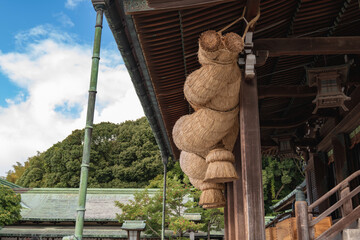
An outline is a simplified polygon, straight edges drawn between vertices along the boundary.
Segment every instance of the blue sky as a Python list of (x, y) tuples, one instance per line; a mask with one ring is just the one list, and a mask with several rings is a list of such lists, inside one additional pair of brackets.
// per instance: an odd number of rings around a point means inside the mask
[[(22, 0), (18, 1), (8, 0), (2, 0), (0, 19), (2, 27), (2, 35), (0, 39), (0, 143), (2, 151), (0, 158), (0, 176), (4, 176), (7, 171), (17, 162), (23, 163), (28, 158), (62, 140), (74, 130), (84, 126), (91, 61), (91, 55), (96, 14), (90, 0), (38, 0), (34, 1)], [(103, 121), (120, 122), (141, 117), (143, 113), (127, 72), (110, 30), (104, 17), (104, 24), (102, 38), (101, 57), (95, 118), (96, 123)]]

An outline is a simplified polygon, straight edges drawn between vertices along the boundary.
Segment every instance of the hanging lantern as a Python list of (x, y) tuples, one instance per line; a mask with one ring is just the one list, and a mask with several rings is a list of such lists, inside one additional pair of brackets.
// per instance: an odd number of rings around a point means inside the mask
[(293, 134), (285, 133), (287, 134), (280, 134), (272, 137), (274, 141), (278, 143), (278, 155), (285, 156), (283, 155), (289, 156), (295, 154), (295, 148), (293, 140)]
[(344, 104), (344, 101), (352, 99), (342, 92), (341, 88), (341, 84), (347, 80), (349, 69), (349, 65), (340, 65), (342, 66), (337, 66), (314, 68), (306, 68), (306, 72), (308, 81), (310, 87), (317, 86), (317, 96), (313, 101), (316, 105), (315, 109), (312, 114), (315, 114), (319, 108), (323, 108), (342, 107), (343, 110), (348, 111), (348, 110)]

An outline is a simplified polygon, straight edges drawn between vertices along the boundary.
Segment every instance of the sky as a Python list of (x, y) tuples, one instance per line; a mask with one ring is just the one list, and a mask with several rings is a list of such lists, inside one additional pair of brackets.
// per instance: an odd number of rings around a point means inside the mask
[[(22, 163), (39, 152), (43, 152), (54, 144), (62, 140), (74, 130), (84, 128), (85, 123), (91, 64), (92, 46), (94, 37), (96, 14), (90, 0), (38, 0), (34, 1), (24, 0), (1, 0), (2, 13), (0, 17), (2, 32), (0, 39), (0, 176), (5, 176), (16, 162)], [(104, 17), (101, 48), (101, 54), (94, 123), (107, 122), (121, 123), (127, 120), (133, 120), (145, 116), (112, 34)]]

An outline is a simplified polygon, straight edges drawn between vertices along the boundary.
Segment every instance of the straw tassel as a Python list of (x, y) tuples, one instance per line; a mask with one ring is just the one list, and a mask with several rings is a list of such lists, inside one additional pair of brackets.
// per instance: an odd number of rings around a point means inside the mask
[(202, 180), (189, 177), (189, 179), (192, 185), (196, 188), (201, 190), (202, 192), (200, 196), (199, 203), (199, 205), (206, 205), (214, 207), (217, 206), (222, 207), (225, 203), (225, 197), (223, 193), (223, 191), (225, 188), (224, 184), (210, 183), (205, 182)]
[(223, 36), (220, 32), (210, 30), (200, 34), (199, 41), (198, 60), (202, 67), (191, 73), (185, 81), (184, 90), (185, 98), (194, 109), (194, 113), (181, 117), (175, 124), (173, 130), (173, 139), (176, 146), (182, 151), (180, 157), (180, 166), (189, 179), (193, 186), (202, 191), (199, 204), (206, 208), (225, 207), (224, 183), (232, 181), (238, 178), (233, 164), (234, 158), (232, 150), (238, 135), (239, 129), (238, 117), (239, 111), (239, 97), (241, 78), (242, 74), (237, 64), (238, 54), (243, 50), (244, 44), (243, 38), (235, 33), (229, 33)]
[(220, 205), (225, 204), (225, 199), (224, 195), (221, 190), (217, 189), (207, 189), (203, 191), (202, 192), (199, 202), (199, 205)]
[(233, 164), (235, 161), (234, 155), (229, 151), (225, 149), (215, 149), (211, 151), (210, 151), (206, 158), (206, 162), (208, 163), (208, 167), (205, 175), (204, 182), (221, 183), (230, 182), (235, 180), (239, 178), (238, 177)]

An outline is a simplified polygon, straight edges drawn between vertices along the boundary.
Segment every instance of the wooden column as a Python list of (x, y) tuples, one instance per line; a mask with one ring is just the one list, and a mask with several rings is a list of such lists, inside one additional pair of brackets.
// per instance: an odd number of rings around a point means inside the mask
[(345, 136), (344, 134), (339, 134), (332, 138), (333, 153), (335, 168), (335, 175), (337, 183), (339, 183), (346, 178), (348, 174), (347, 161), (347, 154)]
[(234, 200), (233, 183), (231, 182), (226, 184), (226, 197), (227, 201), (226, 206), (224, 210), (225, 230), (224, 228), (225, 234), (225, 239), (228, 240), (236, 240), (235, 235), (235, 225), (234, 218), (235, 214), (234, 207)]
[(295, 212), (297, 228), (297, 239), (300, 240), (310, 240), (309, 228), (308, 223), (308, 208), (304, 193), (302, 191), (301, 187), (297, 187), (296, 199), (295, 206)]
[[(346, 143), (345, 136), (344, 134), (338, 134), (338, 135), (332, 138), (333, 152), (334, 161), (335, 167), (335, 175), (337, 183), (339, 183), (347, 177), (348, 177), (347, 155)], [(341, 213), (343, 217), (347, 215), (353, 210), (352, 201), (350, 200), (344, 204), (341, 209)], [(340, 192), (339, 197), (340, 195), (340, 199), (348, 195), (350, 191), (350, 190), (349, 186), (345, 186), (344, 188), (339, 191)]]
[(262, 179), (262, 161), (261, 150), (260, 133), (257, 88), (257, 80), (256, 78), (249, 81), (242, 81), (240, 99), (240, 135), (241, 157), (241, 174), (240, 178), (241, 183), (242, 199), (242, 210), (238, 208), (243, 214), (243, 217), (237, 214), (238, 222), (239, 223), (243, 222), (244, 237), (240, 240), (265, 240), (264, 209)]
[(242, 170), (241, 153), (240, 138), (239, 136), (235, 144), (234, 153), (233, 151), (235, 158), (235, 168), (238, 175), (239, 179), (233, 182), (233, 188), (234, 206), (233, 210), (234, 214), (234, 229), (235, 239), (237, 240), (246, 239), (245, 230), (244, 208), (243, 199), (243, 193), (242, 188), (243, 190), (242, 181)]

